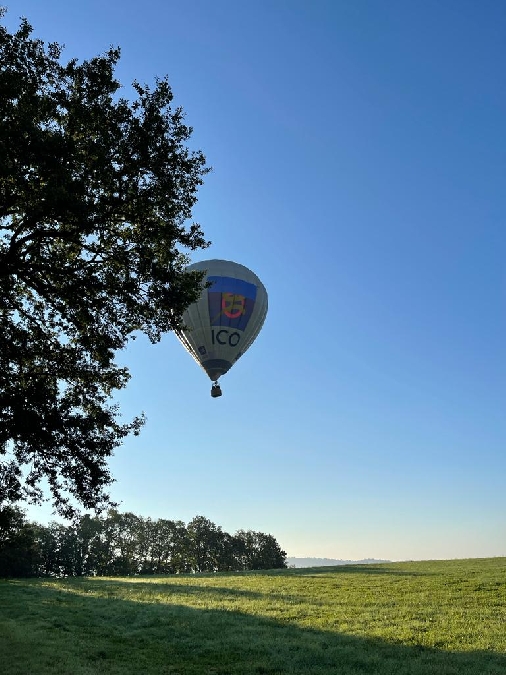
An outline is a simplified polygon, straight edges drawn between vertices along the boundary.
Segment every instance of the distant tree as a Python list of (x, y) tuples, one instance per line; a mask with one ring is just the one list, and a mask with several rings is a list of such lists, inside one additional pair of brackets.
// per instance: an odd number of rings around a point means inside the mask
[(220, 542), (220, 548), (217, 560), (217, 571), (239, 571), (243, 569), (241, 562), (243, 549), (242, 541), (241, 541), (235, 536), (224, 532)]
[(236, 533), (236, 537), (243, 542), (242, 553), (242, 569), (257, 570), (283, 568), (287, 568), (286, 559), (286, 552), (282, 550), (277, 541), (272, 535), (259, 532), (241, 530)]
[(110, 558), (107, 567), (98, 572), (102, 574), (124, 576), (138, 574), (142, 565), (142, 518), (130, 512), (121, 513), (112, 508), (103, 520), (102, 535), (105, 549), (109, 552)]
[(40, 560), (37, 573), (41, 576), (58, 576), (61, 574), (60, 559), (60, 539), (59, 534), (62, 526), (55, 523), (51, 523), (48, 525), (34, 525), (37, 544), (40, 555)]
[(17, 507), (5, 506), (0, 509), (0, 577), (28, 577), (36, 575), (40, 561), (40, 556), (34, 527), (26, 521), (24, 512)]
[(202, 516), (196, 516), (187, 525), (188, 544), (187, 559), (192, 571), (197, 572), (213, 572), (218, 570), (224, 535), (221, 527), (217, 526), (208, 519)]
[(24, 20), (13, 34), (0, 24), (0, 334), (0, 502), (42, 498), (41, 481), (47, 480), (54, 505), (62, 515), (73, 516), (72, 497), (87, 509), (99, 509), (111, 504), (107, 489), (112, 480), (106, 461), (129, 433), (137, 434), (143, 422), (142, 415), (129, 423), (120, 423), (118, 407), (110, 402), (114, 391), (125, 387), (130, 373), (115, 363), (115, 355), (141, 330), (154, 342), (178, 325), (184, 309), (199, 296), (202, 273), (186, 274), (187, 252), (208, 246), (198, 223), (187, 225), (206, 169), (203, 153), (190, 151), (186, 144), (193, 130), (185, 124), (182, 108), (172, 108), (173, 95), (167, 79), (157, 80), (153, 88), (134, 83), (135, 100), (131, 103), (117, 95), (120, 85), (113, 73), (121, 52), (117, 48), (78, 64), (76, 58), (62, 64), (60, 46), (32, 38), (32, 27)]
[(46, 552), (48, 556), (43, 566), (45, 573), (51, 576), (75, 576), (79, 575), (81, 571), (81, 567), (79, 559), (79, 545), (76, 535), (75, 528), (71, 525), (66, 525), (56, 522), (52, 522), (47, 526), (45, 535), (39, 543), (39, 549)]
[(88, 576), (97, 574), (97, 568), (101, 550), (103, 527), (102, 520), (87, 514), (76, 519), (71, 528), (74, 544), (73, 548), (74, 552), (74, 569), (73, 571), (76, 576)]
[(185, 524), (181, 521), (175, 521), (164, 519), (153, 521), (148, 519), (146, 523), (147, 555), (140, 570), (140, 574), (165, 574), (180, 573), (190, 571), (186, 557), (188, 545), (188, 539)]

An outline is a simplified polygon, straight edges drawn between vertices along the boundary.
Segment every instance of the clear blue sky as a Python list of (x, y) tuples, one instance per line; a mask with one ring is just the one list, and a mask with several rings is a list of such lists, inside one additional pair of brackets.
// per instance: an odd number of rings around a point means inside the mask
[[(270, 312), (258, 341), (222, 382), (224, 397), (211, 400), (207, 378), (171, 334), (155, 347), (140, 339), (118, 358), (132, 369), (131, 385), (118, 397), (127, 418), (144, 410), (149, 420), (140, 437), (129, 439), (110, 462), (116, 481), (112, 493), (124, 509), (145, 516), (188, 520), (200, 513), (231, 533), (240, 528), (272, 533), (289, 555), (346, 558), (428, 559), (506, 555), (506, 3), (501, 0), (362, 0), (212, 0), (99, 0), (74, 3), (64, 0), (6, 0), (10, 28), (25, 14), (43, 40), (66, 43), (65, 57), (87, 58), (119, 44), (123, 55), (117, 72), (128, 96), (133, 78), (146, 83), (166, 73), (194, 131), (192, 146), (203, 150), (214, 170), (202, 188), (194, 215), (214, 245), (193, 259), (222, 258), (244, 263), (258, 274), (269, 291)], [(31, 509), (29, 515), (44, 522), (50, 511)]]

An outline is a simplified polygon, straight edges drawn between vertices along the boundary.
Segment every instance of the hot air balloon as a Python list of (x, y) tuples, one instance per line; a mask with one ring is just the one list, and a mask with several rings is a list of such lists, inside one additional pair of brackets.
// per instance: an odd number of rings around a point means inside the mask
[(211, 391), (212, 398), (221, 396), (222, 392), (218, 381), (250, 347), (261, 329), (267, 315), (268, 301), (266, 289), (258, 277), (246, 267), (235, 262), (215, 259), (195, 263), (187, 267), (187, 271), (206, 271), (202, 294), (197, 302), (189, 306), (182, 318), (186, 330), (175, 331), (177, 336), (183, 345), (195, 360), (205, 371), (213, 383)]

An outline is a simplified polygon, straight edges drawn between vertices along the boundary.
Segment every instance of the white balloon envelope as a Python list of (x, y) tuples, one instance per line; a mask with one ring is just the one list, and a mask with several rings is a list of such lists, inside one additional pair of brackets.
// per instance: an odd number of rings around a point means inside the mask
[[(188, 330), (176, 331), (176, 335), (193, 358), (205, 371), (214, 384), (211, 391), (213, 398), (221, 395), (218, 379), (227, 372), (252, 344), (261, 329), (267, 315), (268, 301), (266, 289), (258, 277), (246, 267), (235, 262), (216, 259), (195, 263), (187, 267), (187, 271), (205, 271), (206, 275), (203, 282), (203, 290), (199, 300), (188, 308), (182, 317), (183, 323)], [(206, 283), (210, 283), (209, 287), (205, 288)]]

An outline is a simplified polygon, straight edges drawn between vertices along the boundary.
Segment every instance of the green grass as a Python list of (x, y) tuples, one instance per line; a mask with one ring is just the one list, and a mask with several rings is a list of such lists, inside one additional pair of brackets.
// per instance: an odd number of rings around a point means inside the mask
[(249, 573), (192, 576), (0, 581), (0, 672), (4, 675), (339, 675), (506, 675), (506, 558), (476, 560), (403, 563)]

